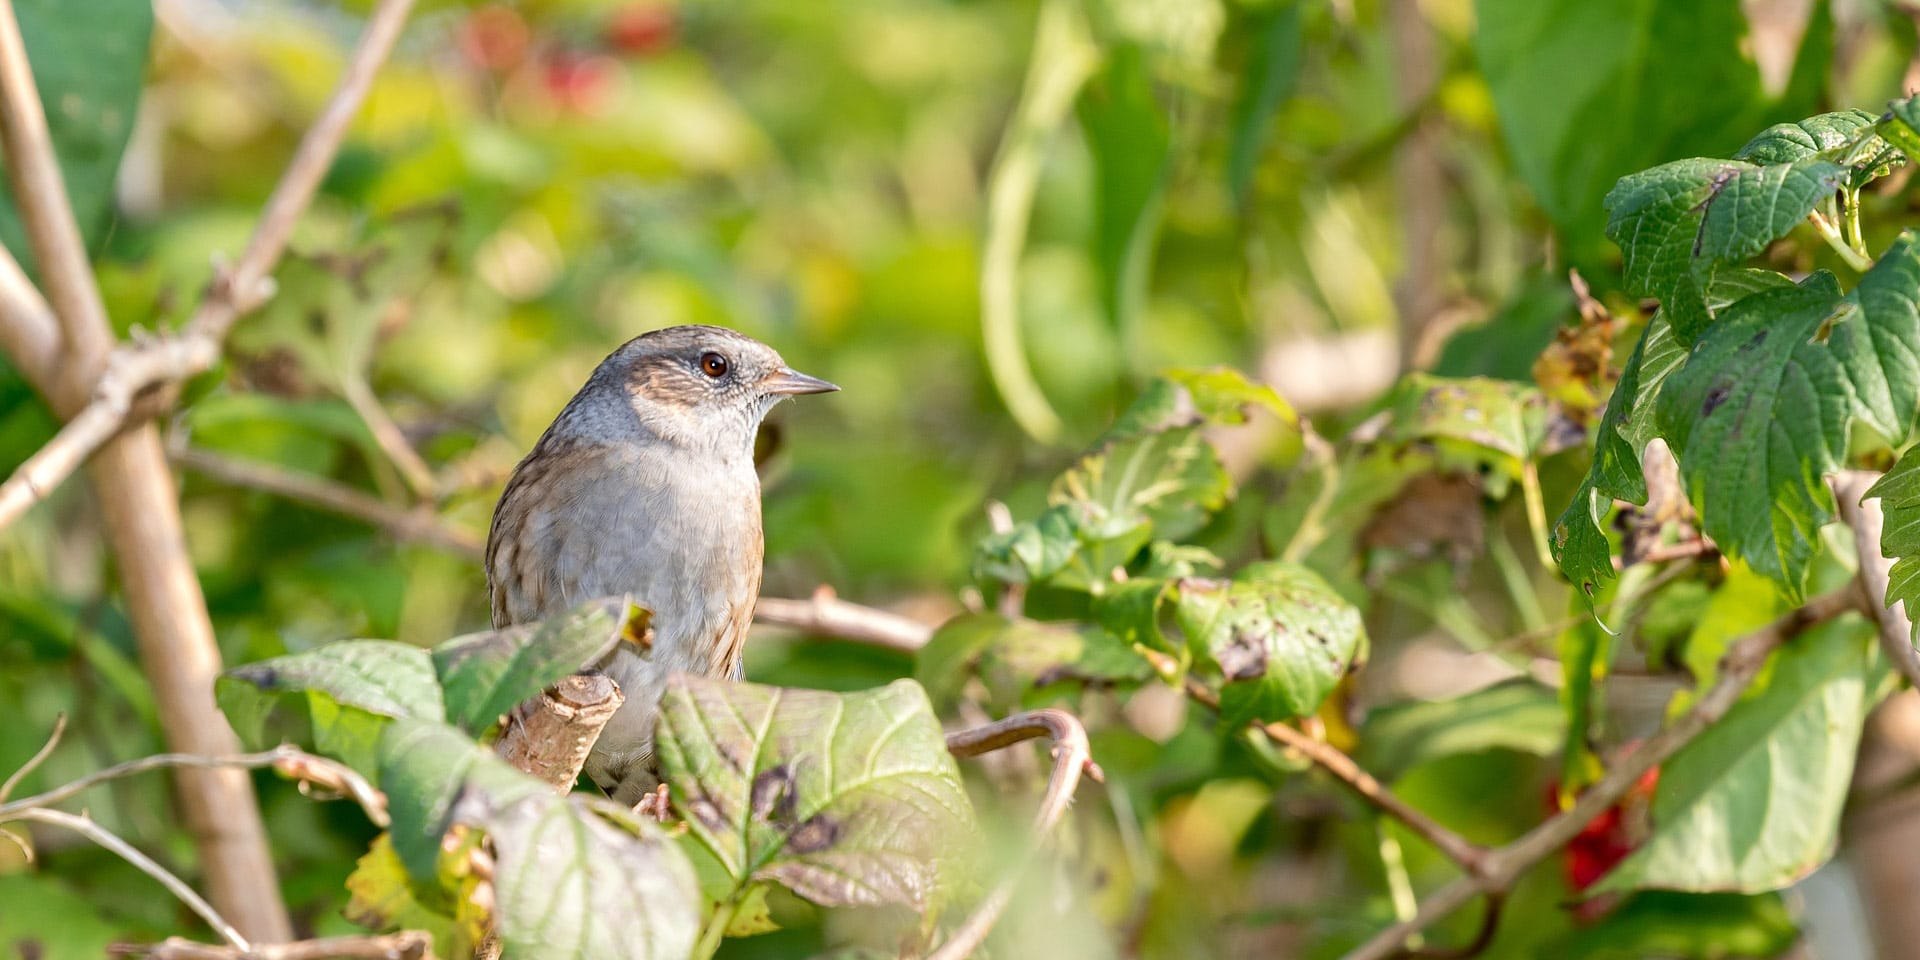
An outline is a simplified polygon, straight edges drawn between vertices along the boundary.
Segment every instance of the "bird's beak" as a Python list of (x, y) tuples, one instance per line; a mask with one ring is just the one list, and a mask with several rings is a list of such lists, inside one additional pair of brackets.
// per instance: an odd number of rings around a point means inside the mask
[(813, 394), (839, 391), (839, 387), (831, 382), (796, 371), (789, 367), (784, 368), (761, 381), (761, 388), (768, 394), (782, 396)]

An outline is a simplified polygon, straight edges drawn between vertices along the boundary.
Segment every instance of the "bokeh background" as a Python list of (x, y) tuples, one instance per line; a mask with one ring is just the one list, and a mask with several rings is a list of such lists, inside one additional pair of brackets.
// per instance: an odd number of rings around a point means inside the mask
[[(963, 608), (990, 498), (1030, 517), (1049, 480), (1159, 368), (1224, 363), (1264, 378), (1335, 436), (1408, 369), (1533, 381), (1535, 357), (1576, 314), (1569, 268), (1617, 305), (1618, 254), (1604, 240), (1601, 198), (1618, 176), (1681, 155), (1724, 156), (1765, 124), (1839, 107), (1878, 107), (1919, 84), (1913, 8), (1895, 0), (726, 0), (527, 0), (480, 4), (423, 1), (297, 237), (273, 305), (236, 328), (231, 362), (200, 381), (168, 430), (182, 472), (189, 542), (230, 664), (353, 635), (431, 643), (485, 625), (484, 579), (473, 555), (505, 475), (600, 358), (635, 333), (676, 323), (723, 323), (765, 340), (845, 392), (791, 403), (776, 416), (765, 467), (769, 595), (803, 596), (817, 587), (933, 620)], [(1150, 705), (1112, 719), (1095, 753), (1130, 786), (1077, 852), (1096, 867), (1048, 892), (1075, 906), (1034, 925), (1022, 956), (1318, 956), (1333, 953), (1393, 915), (1380, 864), (1390, 834), (1346, 821), (1336, 795), (1274, 774), (1271, 760), (1202, 725), (1153, 717)], [(100, 5), (90, 29), (125, 37), (127, 62), (69, 64), (72, 71), (139, 90), (123, 160), (83, 194), (110, 314), (125, 327), (164, 328), (190, 312), (217, 256), (237, 250), (361, 27), (365, 2), (160, 0)], [(28, 785), (53, 783), (160, 748), (153, 707), (81, 483), (0, 535), (0, 771), (30, 756), (61, 711), (73, 722), (66, 745)], [(1454, 574), (1462, 558), (1415, 563), (1368, 602), (1379, 670), (1363, 700), (1446, 693), (1433, 649), (1481, 649), (1567, 609), (1566, 589), (1534, 563), (1503, 567), (1528, 541), (1509, 510), (1465, 557), (1534, 599), (1481, 604)], [(151, 939), (194, 927), (148, 880), (101, 851), (49, 837), (34, 867), (0, 844), (0, 956), (94, 956), (114, 938)], [(1648, 903), (1632, 918), (1673, 956), (1768, 955), (1805, 946), (1792, 917), (1854, 917), (1845, 877), (1779, 897)], [(356, 815), (260, 779), (286, 892), (306, 930), (344, 932), (342, 882), (371, 835)], [(1551, 773), (1536, 751), (1509, 749), (1449, 758), (1408, 772), (1399, 787), (1478, 841), (1507, 839), (1542, 816)], [(1555, 864), (1517, 893), (1492, 956), (1646, 956), (1659, 952), (1618, 927), (1579, 927)], [(854, 689), (913, 672), (907, 657), (769, 634), (753, 645), (748, 673), (766, 682)], [(89, 810), (171, 863), (193, 859), (161, 781), (141, 778), (94, 795)], [(261, 468), (343, 485), (434, 532), (377, 526), (232, 481)], [(0, 463), (18, 464), (56, 425), (22, 381), (0, 372)], [(1210, 542), (1226, 556), (1257, 555), (1284, 477), (1249, 489)], [(726, 956), (800, 956), (834, 937), (803, 921), (785, 933), (728, 944)], [(1549, 511), (1558, 511), (1583, 456), (1546, 471)], [(81, 17), (75, 10), (20, 1), (24, 16)], [(1863, 955), (1843, 929), (1819, 956)], [(1410, 848), (1413, 877), (1441, 869)]]

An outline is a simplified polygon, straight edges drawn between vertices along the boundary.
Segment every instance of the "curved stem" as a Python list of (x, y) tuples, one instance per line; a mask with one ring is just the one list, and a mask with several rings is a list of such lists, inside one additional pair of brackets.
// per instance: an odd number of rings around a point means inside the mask
[(1018, 882), (1047, 836), (1065, 815), (1083, 773), (1098, 781), (1104, 778), (1092, 761), (1085, 729), (1077, 718), (1060, 709), (1045, 709), (1017, 714), (991, 724), (948, 734), (947, 749), (959, 757), (976, 757), (1010, 745), (1043, 736), (1053, 740), (1054, 768), (1031, 828), (1037, 841), (1026, 847), (1005, 876), (941, 946), (929, 955), (926, 960), (961, 960), (980, 947), (1012, 898)]
[(1053, 133), (1064, 121), (1080, 89), (1095, 68), (1096, 52), (1074, 0), (1044, 0), (1022, 94), (989, 180), (986, 231), (981, 270), (982, 335), (989, 373), (1015, 421), (1033, 439), (1048, 443), (1058, 440), (1062, 426), (1027, 364), (1019, 330), (1018, 273), (1046, 146)]

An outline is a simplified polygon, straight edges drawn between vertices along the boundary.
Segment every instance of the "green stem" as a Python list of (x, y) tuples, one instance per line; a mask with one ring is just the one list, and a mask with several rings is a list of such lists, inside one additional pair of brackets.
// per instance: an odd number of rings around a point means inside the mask
[(739, 907), (738, 901), (728, 900), (717, 905), (714, 912), (703, 929), (701, 936), (691, 956), (700, 960), (708, 960), (716, 954), (721, 945)]
[(1862, 258), (1871, 259), (1863, 241), (1860, 211), (1859, 193), (1857, 189), (1845, 188), (1841, 192), (1841, 212), (1848, 245)]
[(1546, 569), (1554, 569), (1556, 565), (1548, 540), (1548, 525), (1545, 514), (1544, 500), (1539, 481), (1537, 466), (1533, 461), (1527, 461), (1522, 467), (1520, 481), (1534, 547), (1538, 558)]
[[(1375, 822), (1378, 839), (1378, 850), (1396, 920), (1405, 922), (1417, 914), (1418, 904), (1405, 863), (1402, 849), (1387, 823), (1383, 820)], [(1419, 949), (1422, 945), (1417, 935), (1408, 939), (1407, 944), (1410, 948)]]
[(1033, 439), (1049, 443), (1058, 439), (1063, 427), (1030, 369), (1021, 340), (1018, 297), (1018, 272), (1046, 148), (1055, 131), (1063, 124), (1079, 92), (1096, 67), (1097, 51), (1074, 0), (1044, 0), (1023, 91), (989, 180), (986, 231), (981, 270), (982, 337), (990, 376), (1016, 422)]
[(1851, 247), (1842, 235), (1839, 227), (1828, 217), (1818, 210), (1810, 213), (1808, 218), (1824, 241), (1856, 272), (1865, 273), (1873, 264), (1871, 258)]
[(1337, 453), (1332, 445), (1315, 431), (1304, 416), (1299, 421), (1306, 455), (1318, 461), (1322, 485), (1305, 511), (1300, 522), (1279, 556), (1285, 562), (1299, 562), (1316, 546), (1325, 539), (1325, 518), (1332, 507), (1339, 489), (1341, 472)]
[(1549, 622), (1525, 567), (1502, 529), (1497, 526), (1490, 531), (1489, 552), (1524, 629), (1530, 633), (1543, 631)]

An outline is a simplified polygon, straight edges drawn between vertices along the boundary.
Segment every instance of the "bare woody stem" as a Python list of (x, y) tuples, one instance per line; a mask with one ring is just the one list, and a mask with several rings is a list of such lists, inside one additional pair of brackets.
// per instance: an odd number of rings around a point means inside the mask
[[(1283, 723), (1256, 723), (1252, 727), (1283, 747), (1296, 751), (1338, 780), (1362, 800), (1386, 815), (1400, 822), (1471, 874), (1485, 871), (1488, 852), (1409, 805), (1394, 794), (1343, 751)], [(1218, 695), (1195, 678), (1188, 676), (1185, 689), (1192, 698), (1214, 709), (1219, 707)]]
[(962, 960), (981, 946), (1011, 899), (1028, 863), (1063, 817), (1084, 774), (1098, 781), (1104, 778), (1092, 760), (1085, 729), (1077, 718), (1062, 710), (1046, 709), (1013, 715), (995, 723), (947, 735), (948, 750), (959, 757), (974, 757), (1034, 738), (1045, 737), (1052, 739), (1053, 771), (1032, 825), (1035, 838), (1001, 881), (938, 949), (929, 954), (926, 960)]
[(112, 955), (153, 960), (430, 960), (433, 956), (431, 936), (421, 931), (402, 931), (393, 934), (332, 937), (278, 944), (256, 945), (245, 951), (227, 946), (198, 943), (172, 937), (160, 944), (112, 947)]
[(806, 600), (765, 597), (759, 598), (755, 619), (763, 624), (785, 627), (807, 633), (863, 642), (905, 653), (912, 653), (924, 646), (932, 636), (933, 628), (921, 622), (896, 614), (838, 599), (830, 588), (823, 586)]
[(1720, 661), (1718, 679), (1686, 714), (1621, 759), (1569, 809), (1552, 817), (1511, 843), (1488, 852), (1484, 871), (1459, 878), (1426, 898), (1414, 917), (1389, 927), (1345, 956), (1345, 960), (1381, 960), (1403, 954), (1408, 938), (1424, 930), (1477, 897), (1502, 895), (1527, 871), (1567, 845), (1593, 819), (1622, 798), (1646, 772), (1666, 760), (1723, 717), (1757, 676), (1771, 653), (1808, 628), (1845, 613), (1864, 609), (1860, 591), (1851, 586), (1813, 599), (1804, 606), (1735, 642)]
[(512, 766), (537, 777), (563, 796), (571, 790), (603, 728), (626, 700), (618, 685), (606, 675), (594, 673), (570, 675), (511, 714), (494, 750)]
[[(59, 176), (41, 119), (38, 137), (45, 156), (49, 174), (38, 164), (9, 164), (17, 196), (40, 198), (22, 203), (32, 222), (33, 205), (58, 206), (65, 217), (50, 218), (46, 228), (29, 228), (55, 311), (66, 322), (67, 356), (81, 359), (56, 405), (68, 419), (60, 432), (0, 485), (0, 526), (5, 526), (59, 485), (134, 417), (136, 400), (155, 387), (176, 383), (211, 368), (219, 360), (225, 336), (237, 317), (261, 305), (272, 293), (271, 275), (300, 216), (304, 213), (344, 139), (348, 127), (403, 27), (413, 0), (383, 0), (374, 11), (335, 92), (307, 132), (270, 198), (244, 252), (232, 266), (220, 270), (183, 332), (112, 349), (111, 333), (63, 192), (45, 193), (49, 179), (57, 191)], [(19, 157), (11, 116), (19, 110), (8, 109), (8, 156)], [(34, 147), (33, 130), (22, 130), (23, 146)], [(76, 273), (85, 282), (76, 284), (68, 275)]]

